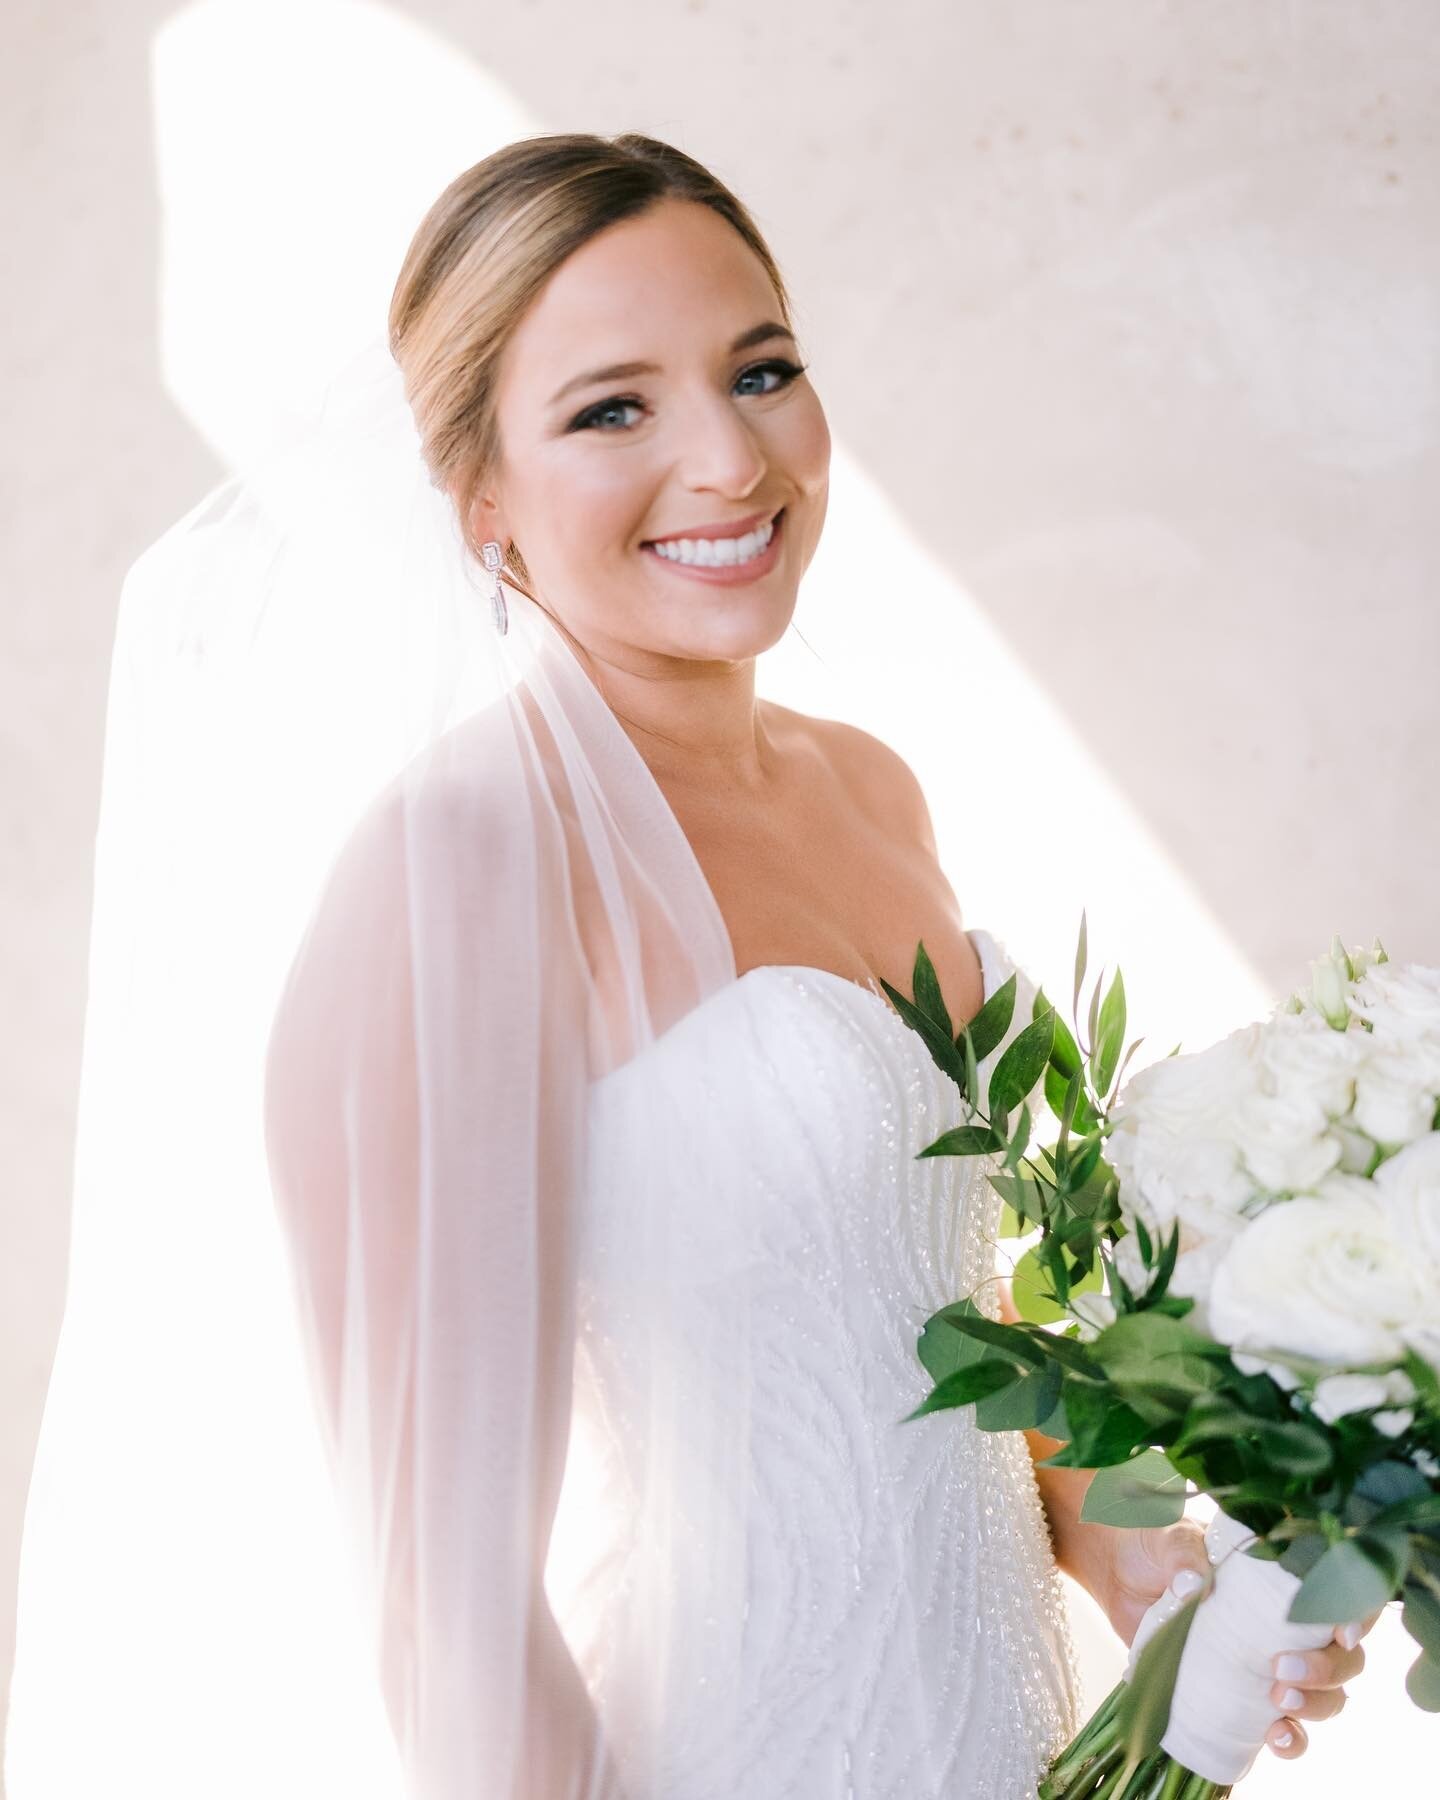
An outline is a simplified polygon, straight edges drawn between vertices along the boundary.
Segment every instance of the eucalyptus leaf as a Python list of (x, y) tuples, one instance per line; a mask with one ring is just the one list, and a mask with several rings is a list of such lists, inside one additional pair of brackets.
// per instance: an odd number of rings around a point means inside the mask
[(934, 1384), (961, 1367), (982, 1359), (984, 1350), (980, 1340), (952, 1328), (953, 1319), (978, 1316), (974, 1303), (968, 1300), (961, 1300), (940, 1310), (927, 1319), (917, 1343), (917, 1356)]
[(988, 1431), (1027, 1430), (1037, 1429), (1052, 1416), (1060, 1398), (1064, 1373), (1056, 1363), (1049, 1363), (1043, 1368), (1023, 1376), (1018, 1382), (987, 1397), (977, 1404), (975, 1414), (977, 1426)]
[(1098, 1470), (1087, 1487), (1080, 1514), (1081, 1521), (1130, 1528), (1171, 1525), (1182, 1517), (1186, 1503), (1187, 1483), (1162, 1452), (1149, 1448), (1129, 1460)]
[(1433, 1713), (1440, 1712), (1440, 1662), (1422, 1653), (1411, 1666), (1406, 1678), (1406, 1689), (1412, 1701), (1421, 1709)]
[(1292, 1622), (1342, 1624), (1362, 1619), (1383, 1606), (1392, 1596), (1393, 1584), (1390, 1571), (1382, 1567), (1357, 1538), (1344, 1538), (1331, 1545), (1304, 1579), (1287, 1615)]
[(1405, 1629), (1427, 1655), (1436, 1663), (1440, 1663), (1440, 1599), (1428, 1588), (1412, 1583), (1406, 1590), (1402, 1612), (1402, 1621)]

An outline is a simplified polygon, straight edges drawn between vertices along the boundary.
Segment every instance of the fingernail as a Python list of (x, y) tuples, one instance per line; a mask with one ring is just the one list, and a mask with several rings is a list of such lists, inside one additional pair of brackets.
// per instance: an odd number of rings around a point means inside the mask
[(1288, 1729), (1276, 1734), (1272, 1740), (1276, 1747), (1284, 1749), (1290, 1747), (1294, 1741), (1294, 1733)]
[(1182, 1568), (1174, 1576), (1170, 1585), (1171, 1591), (1181, 1599), (1187, 1598), (1201, 1589), (1204, 1585), (1204, 1577), (1194, 1569)]
[(1343, 1626), (1336, 1633), (1336, 1638), (1342, 1647), (1348, 1650), (1353, 1650), (1358, 1643), (1362, 1632), (1361, 1623), (1351, 1623)]
[(1278, 1680), (1293, 1681), (1303, 1679), (1306, 1673), (1305, 1658), (1295, 1654), (1286, 1654), (1278, 1657), (1274, 1663), (1275, 1674)]
[(1291, 1687), (1283, 1691), (1279, 1704), (1282, 1710), (1287, 1713), (1291, 1712), (1304, 1705), (1304, 1696), (1298, 1689)]

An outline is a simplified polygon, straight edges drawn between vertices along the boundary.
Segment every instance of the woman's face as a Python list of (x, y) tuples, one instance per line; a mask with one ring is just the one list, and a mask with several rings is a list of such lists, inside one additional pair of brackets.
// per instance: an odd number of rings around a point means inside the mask
[[(589, 651), (623, 668), (636, 666), (636, 654), (734, 662), (754, 656), (783, 636), (822, 527), (828, 495), (829, 433), (821, 403), (800, 366), (798, 347), (781, 326), (775, 293), (760, 261), (728, 222), (702, 204), (667, 199), (591, 238), (555, 272), (505, 348), (497, 398), (502, 467), (477, 501), (474, 519), (484, 538), (513, 539), (531, 575), (533, 591)], [(655, 541), (729, 537), (733, 544), (699, 547), (700, 565), (677, 562), (652, 546)]]

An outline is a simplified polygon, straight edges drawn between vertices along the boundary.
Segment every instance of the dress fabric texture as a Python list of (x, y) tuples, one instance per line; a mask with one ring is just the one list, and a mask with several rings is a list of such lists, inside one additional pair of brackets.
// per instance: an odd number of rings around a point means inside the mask
[[(959, 1094), (882, 993), (825, 970), (786, 964), (754, 968), (709, 996), (637, 1056), (591, 1085), (580, 1228), (573, 1431), (545, 1577), (552, 1604), (588, 1686), (630, 1800), (1033, 1800), (1037, 1778), (1076, 1726), (1077, 1680), (1063, 1598), (1027, 1446), (1021, 1434), (980, 1432), (968, 1410), (902, 1420), (931, 1388), (914, 1346), (927, 1315), (966, 1294), (993, 1315), (999, 1199), (978, 1159), (916, 1155), (960, 1116)], [(633, 1321), (652, 1317), (663, 1296), (678, 1401), (662, 1456), (644, 1444), (648, 1484), (633, 1479), (649, 1373), (634, 1351)], [(627, 1621), (651, 1615), (644, 1596), (665, 1587), (677, 1594), (662, 1703), (628, 1683)], [(639, 1164), (666, 1172), (667, 1202), (683, 1216), (661, 1267), (631, 1199)], [(998, 938), (975, 929), (987, 998), (1015, 967)], [(1034, 990), (1022, 973), (1013, 1024), (982, 1072), (1029, 1019)], [(716, 1383), (715, 1339), (733, 1346), (734, 1385)]]

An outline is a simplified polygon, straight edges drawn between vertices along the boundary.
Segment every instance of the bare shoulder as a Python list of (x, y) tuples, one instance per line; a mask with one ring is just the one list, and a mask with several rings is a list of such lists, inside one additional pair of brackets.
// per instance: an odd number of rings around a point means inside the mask
[(918, 840), (933, 857), (937, 852), (931, 816), (919, 779), (902, 755), (877, 736), (848, 722), (805, 714), (767, 701), (767, 708), (778, 725), (810, 744), (860, 804), (879, 824), (912, 842)]

